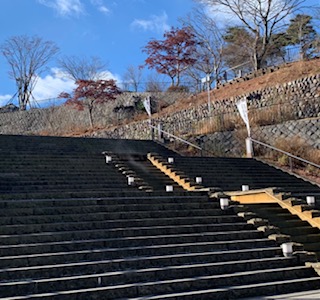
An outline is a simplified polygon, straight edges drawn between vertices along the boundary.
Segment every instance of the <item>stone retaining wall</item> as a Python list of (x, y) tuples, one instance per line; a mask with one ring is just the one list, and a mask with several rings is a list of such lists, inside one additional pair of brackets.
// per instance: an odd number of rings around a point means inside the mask
[[(287, 83), (251, 92), (240, 96), (213, 102), (211, 114), (209, 113), (207, 104), (192, 107), (175, 113), (153, 118), (154, 125), (161, 123), (165, 131), (181, 136), (197, 136), (191, 140), (210, 148), (214, 148), (224, 154), (237, 155), (242, 152), (242, 141), (244, 136), (241, 130), (243, 123), (240, 119), (235, 103), (241, 99), (247, 99), (249, 110), (251, 114), (277, 105), (277, 113), (274, 117), (274, 122), (279, 125), (253, 127), (253, 137), (271, 144), (276, 139), (284, 137), (300, 136), (314, 147), (319, 149), (320, 90), (320, 74)], [(0, 114), (0, 134), (37, 134), (45, 132), (45, 128), (57, 126), (57, 133), (70, 124), (70, 120), (74, 120), (75, 124), (80, 124), (85, 128), (89, 128), (87, 112), (80, 112), (64, 107), (53, 110), (38, 110)], [(90, 134), (90, 136), (114, 138), (141, 139), (151, 139), (148, 120), (144, 120), (117, 127), (113, 126), (102, 132)], [(223, 124), (223, 118), (228, 114), (238, 118), (237, 130), (204, 135), (199, 135), (199, 124), (206, 124), (210, 120), (217, 120)], [(104, 109), (94, 115), (96, 121), (107, 127), (109, 123)], [(302, 119), (311, 118), (313, 119), (282, 122), (284, 115), (290, 111), (289, 119)]]
[[(252, 138), (270, 145), (275, 145), (276, 142), (280, 140), (285, 140), (292, 139), (293, 142), (296, 139), (300, 139), (304, 141), (306, 146), (307, 145), (320, 150), (320, 118), (312, 118), (314, 119), (309, 119), (285, 122), (281, 124), (265, 126), (255, 127), (252, 130)], [(245, 154), (245, 139), (246, 133), (246, 130), (236, 131), (218, 132), (211, 134), (194, 137), (193, 142), (198, 144), (204, 149), (217, 155), (226, 156), (241, 156)]]
[[(250, 113), (262, 110), (273, 105), (277, 105), (277, 115), (274, 116), (274, 122), (280, 122), (276, 125), (262, 126), (252, 126), (253, 138), (263, 141), (269, 144), (273, 144), (276, 139), (295, 137), (299, 137), (303, 139), (312, 146), (319, 149), (320, 131), (320, 74), (280, 85), (256, 91), (236, 97), (212, 103), (213, 114), (209, 115), (208, 108), (206, 104), (184, 110), (168, 115), (154, 118), (154, 124), (161, 123), (165, 131), (176, 134), (180, 137), (194, 135), (191, 141), (195, 143), (222, 155), (242, 155), (244, 150), (243, 140), (246, 133), (240, 130), (218, 132), (211, 134), (201, 135), (197, 134), (195, 127), (199, 124), (206, 122), (215, 118), (221, 120), (225, 114), (233, 114), (239, 117), (235, 103), (241, 99), (247, 99), (249, 109)], [(149, 139), (151, 134), (148, 128), (148, 121), (143, 121), (123, 126), (113, 130), (109, 130), (95, 135), (100, 137), (121, 138)], [(290, 110), (291, 117), (299, 120), (294, 120), (282, 122), (283, 115)]]

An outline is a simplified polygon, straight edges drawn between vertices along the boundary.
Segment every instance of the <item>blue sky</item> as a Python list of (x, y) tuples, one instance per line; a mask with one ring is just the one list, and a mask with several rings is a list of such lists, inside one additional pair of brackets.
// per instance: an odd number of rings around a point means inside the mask
[[(59, 55), (98, 56), (106, 63), (108, 70), (119, 82), (130, 64), (136, 66), (143, 64), (146, 57), (141, 50), (151, 38), (161, 39), (165, 30), (179, 25), (178, 18), (185, 15), (191, 11), (194, 4), (193, 0), (0, 0), (0, 20), (1, 24), (0, 43), (4, 42), (7, 38), (17, 35), (39, 36), (46, 40), (54, 41), (60, 49)], [(61, 77), (56, 67), (56, 61), (51, 61), (49, 73), (41, 75), (33, 94), (37, 100), (55, 97), (62, 91), (70, 91), (73, 87), (73, 83), (66, 79)], [(0, 54), (0, 105), (5, 105), (15, 92), (15, 82), (8, 77), (9, 66), (4, 58)]]
[[(179, 26), (178, 18), (186, 16), (196, 4), (193, 0), (0, 0), (0, 23), (2, 29), (0, 33), (0, 44), (8, 38), (17, 35), (38, 35), (44, 39), (54, 41), (60, 49), (60, 55), (92, 56), (99, 56), (107, 65), (107, 70), (111, 76), (120, 82), (129, 65), (137, 66), (143, 64), (146, 56), (141, 50), (151, 38), (162, 39), (164, 31), (168, 30), (172, 26)], [(33, 94), (36, 100), (53, 98), (63, 91), (71, 91), (74, 87), (73, 82), (63, 77), (57, 68), (56, 60), (49, 64), (50, 68), (47, 73), (41, 75)], [(0, 54), (0, 106), (6, 104), (15, 92), (15, 82), (8, 75), (9, 67), (4, 58)], [(320, 0), (308, 0), (309, 4), (319, 4)]]

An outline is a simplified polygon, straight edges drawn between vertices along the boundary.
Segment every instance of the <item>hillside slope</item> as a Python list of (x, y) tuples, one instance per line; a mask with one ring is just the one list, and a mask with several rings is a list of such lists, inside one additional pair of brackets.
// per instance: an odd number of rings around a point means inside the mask
[[(221, 88), (212, 90), (210, 94), (212, 101), (217, 101), (237, 96), (254, 91), (277, 85), (286, 83), (305, 77), (315, 75), (320, 73), (320, 58), (319, 58), (308, 61), (301, 61), (283, 65), (277, 70), (271, 73), (260, 76), (247, 81), (237, 82), (230, 84), (228, 84)], [(164, 114), (184, 109), (192, 105), (199, 105), (207, 102), (207, 92), (204, 92), (179, 101), (163, 110), (160, 114)]]

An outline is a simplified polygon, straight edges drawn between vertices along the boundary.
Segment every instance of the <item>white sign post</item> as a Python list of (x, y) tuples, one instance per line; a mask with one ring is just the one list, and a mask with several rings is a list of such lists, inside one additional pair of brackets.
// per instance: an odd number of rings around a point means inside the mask
[(251, 132), (249, 120), (248, 116), (248, 112), (247, 103), (246, 99), (241, 99), (243, 100), (239, 100), (236, 104), (241, 117), (246, 125), (248, 136), (246, 139), (246, 149), (247, 157), (252, 158), (253, 156), (253, 148), (251, 138)]
[(150, 97), (146, 97), (143, 101), (143, 104), (147, 113), (148, 113), (149, 117), (151, 117), (151, 108)]
[(154, 140), (154, 131), (152, 127), (151, 128), (152, 123), (151, 116), (152, 112), (151, 111), (151, 105), (150, 96), (146, 97), (143, 101), (143, 104), (146, 111), (149, 116), (149, 123), (151, 135), (151, 139)]

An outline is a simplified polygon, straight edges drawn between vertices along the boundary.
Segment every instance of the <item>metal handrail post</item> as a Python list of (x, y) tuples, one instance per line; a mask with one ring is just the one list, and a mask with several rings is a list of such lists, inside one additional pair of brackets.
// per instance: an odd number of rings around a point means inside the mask
[(170, 137), (174, 138), (175, 141), (177, 141), (177, 140), (197, 149), (200, 150), (201, 154), (203, 149), (200, 147), (181, 138), (167, 132), (152, 125), (149, 126), (154, 130), (158, 130), (156, 131), (160, 130), (162, 134), (164, 134)]

